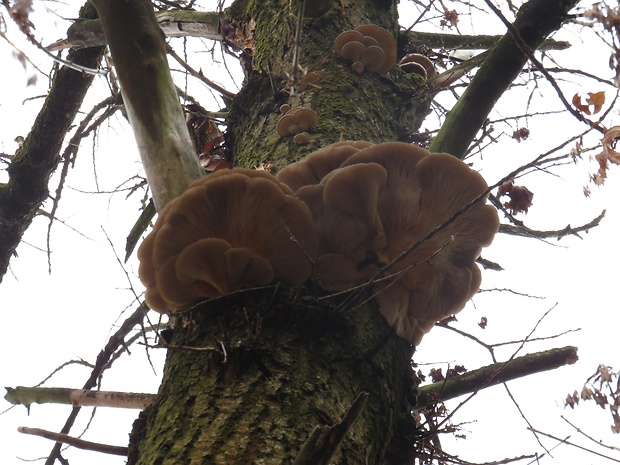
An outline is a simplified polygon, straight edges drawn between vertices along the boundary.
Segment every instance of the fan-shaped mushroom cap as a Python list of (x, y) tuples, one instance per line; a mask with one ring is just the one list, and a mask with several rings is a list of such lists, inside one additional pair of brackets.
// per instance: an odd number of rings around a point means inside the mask
[[(481, 202), (454, 216), (488, 189), (484, 179), (460, 160), (448, 154), (433, 154), (413, 145), (398, 143), (385, 143), (371, 146), (357, 152), (346, 159), (338, 171), (344, 173), (354, 165), (380, 164), (388, 174), (385, 187), (378, 192), (377, 211), (385, 236), (385, 247), (378, 250), (368, 248), (367, 252), (373, 254), (384, 264), (399, 257), (402, 253), (449, 220), (449, 224), (413, 249), (405, 258), (393, 266), (389, 273), (397, 273), (394, 277), (376, 285), (377, 299), (382, 312), (398, 334), (416, 344), (435, 322), (461, 310), (480, 286), (480, 273), (475, 262), (483, 246), (490, 244), (499, 225), (496, 209)], [(347, 245), (332, 241), (332, 253), (343, 253), (359, 268), (364, 262), (358, 249), (355, 258), (348, 254)], [(317, 222), (323, 248), (322, 224)], [(351, 204), (352, 200), (342, 200), (346, 204)]]
[(278, 121), (276, 128), (277, 132), (281, 136), (295, 135), (301, 132), (306, 132), (317, 127), (319, 120), (318, 116), (313, 110), (297, 107), (288, 110)]
[(356, 62), (361, 60), (365, 53), (367, 47), (363, 43), (359, 41), (352, 41), (345, 44), (342, 48), (340, 54), (344, 58)]
[(361, 60), (365, 67), (367, 69), (372, 72), (379, 72), (383, 67), (385, 63), (386, 59), (385, 54), (381, 48), (377, 46), (368, 46)]
[(305, 145), (311, 142), (311, 136), (309, 133), (305, 132), (300, 132), (293, 137), (293, 140), (296, 144), (301, 145)]
[(239, 289), (268, 283), (275, 279), (292, 286), (301, 285), (310, 277), (318, 249), (317, 234), (308, 207), (294, 196), (288, 187), (266, 172), (235, 168), (231, 170), (215, 172), (191, 184), (184, 194), (171, 202), (163, 209), (151, 233), (143, 242), (138, 252), (141, 262), (139, 274), (147, 289), (147, 303), (154, 309), (161, 312), (181, 310), (203, 298), (219, 296)]
[(324, 187), (323, 194), (324, 211), (320, 229), (321, 247), (322, 251), (342, 253), (348, 258), (358, 263), (365, 261), (370, 252), (380, 251), (386, 246), (384, 233), (377, 209), (379, 192), (385, 187), (387, 176), (386, 170), (378, 164), (374, 163), (352, 165), (335, 170), (322, 179), (321, 183)]
[(379, 46), (385, 54), (385, 62), (381, 68), (375, 72), (382, 74), (386, 73), (396, 64), (397, 54), (397, 45), (395, 40), (391, 33), (385, 29), (375, 25), (370, 24), (357, 27), (354, 30), (366, 36), (371, 37), (377, 41)]
[(281, 137), (282, 137), (299, 133), (300, 129), (294, 116), (290, 114), (284, 114), (278, 121), (276, 128), (276, 130)]
[(299, 108), (294, 114), (294, 116), (300, 129), (299, 133), (311, 130), (316, 128), (318, 124), (319, 120), (318, 115), (313, 111), (309, 109), (303, 108)]
[[(428, 79), (432, 79), (436, 75), (436, 71), (433, 64), (430, 59), (423, 55), (419, 54), (408, 54), (403, 57), (400, 62), (399, 65), (403, 70), (410, 73), (414, 73), (422, 75)], [(420, 73), (420, 67), (424, 69), (424, 73)]]
[(378, 271), (377, 267), (373, 265), (364, 266), (360, 267), (353, 261), (347, 258), (343, 254), (327, 253), (319, 256), (315, 265), (315, 277), (317, 282), (323, 289), (327, 289), (333, 291), (344, 291), (352, 288), (356, 285), (369, 279)]
[(350, 30), (339, 34), (335, 40), (334, 45), (334, 50), (337, 54), (342, 56), (341, 53), (345, 45), (351, 42), (357, 42), (364, 43), (364, 35), (358, 31)]
[(343, 141), (325, 147), (313, 152), (303, 159), (290, 165), (283, 169), (276, 175), (276, 179), (290, 187), (294, 192), (303, 186), (313, 184), (317, 184), (330, 172), (338, 168), (346, 159), (359, 150), (374, 144), (363, 141)]
[[(490, 244), (499, 226), (497, 212), (492, 206), (479, 203), (454, 218), (451, 223), (420, 245), (391, 270), (403, 272), (399, 279), (408, 291), (409, 318), (416, 318), (418, 326), (420, 321), (435, 322), (461, 310), (466, 303), (477, 291), (480, 284), (480, 273), (475, 262), (483, 247)], [(445, 154), (433, 154), (418, 161), (411, 177), (407, 180), (403, 179), (397, 193), (388, 194), (393, 187), (388, 181), (387, 196), (382, 199), (380, 211), (388, 245), (386, 252), (388, 259), (395, 259), (405, 250), (444, 223), (486, 190), (486, 184), (481, 176), (455, 157)], [(413, 344), (420, 339), (410, 327), (396, 328), (398, 334), (407, 334)], [(408, 190), (402, 189), (407, 184)]]
[(335, 52), (344, 58), (353, 61), (352, 67), (357, 73), (361, 73), (366, 69), (372, 72), (383, 74), (390, 70), (396, 62), (396, 42), (390, 33), (386, 30), (374, 25), (365, 25), (357, 28), (353, 31), (346, 31), (340, 34), (336, 39), (334, 43), (334, 48)]

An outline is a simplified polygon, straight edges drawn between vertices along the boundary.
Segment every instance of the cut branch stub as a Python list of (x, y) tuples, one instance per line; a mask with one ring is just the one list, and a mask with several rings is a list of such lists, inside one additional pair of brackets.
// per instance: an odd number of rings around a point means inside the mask
[[(381, 268), (389, 264), (391, 275), (375, 284), (376, 297), (382, 314), (398, 334), (415, 345), (439, 321), (460, 310), (479, 288), (481, 275), (475, 261), (483, 247), (490, 244), (499, 226), (497, 211), (482, 196), (488, 187), (483, 178), (461, 161), (448, 154), (432, 154), (417, 146), (400, 143), (369, 144), (345, 142), (326, 147), (282, 171), (278, 177), (296, 191), (296, 195), (308, 205), (318, 229), (320, 249), (315, 268), (316, 281), (326, 290), (341, 291), (365, 282)], [(479, 202), (468, 205), (480, 196)]]
[(294, 196), (289, 188), (266, 172), (236, 168), (231, 170), (217, 171), (191, 184), (187, 191), (167, 205), (160, 215), (151, 233), (143, 242), (138, 251), (140, 280), (147, 286), (146, 299), (151, 308), (160, 312), (178, 312), (203, 299), (217, 297), (240, 289), (269, 284), (275, 280), (291, 286), (300, 286), (310, 277), (318, 248), (317, 234), (308, 208)]

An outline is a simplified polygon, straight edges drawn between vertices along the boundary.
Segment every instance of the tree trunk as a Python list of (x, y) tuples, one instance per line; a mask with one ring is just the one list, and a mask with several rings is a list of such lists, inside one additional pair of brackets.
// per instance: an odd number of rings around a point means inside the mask
[[(394, 334), (371, 302), (336, 311), (338, 299), (321, 297), (315, 286), (296, 291), (279, 287), (235, 295), (204, 304), (183, 315), (173, 318), (174, 334), (165, 367), (164, 379), (155, 404), (144, 412), (134, 426), (130, 446), (129, 464), (232, 463), (292, 463), (315, 427), (339, 423), (360, 393), (368, 392), (367, 404), (333, 457), (333, 464), (398, 464), (412, 461), (415, 427), (410, 413), (415, 401), (416, 384), (411, 368), (411, 345)], [(380, 142), (400, 139), (418, 127), (429, 108), (428, 100), (413, 98), (420, 88), (415, 79), (396, 68), (384, 76), (367, 72), (359, 74), (333, 52), (333, 41), (340, 32), (373, 22), (397, 34), (396, 1), (309, 2), (300, 42), (299, 63), (305, 71), (319, 73), (320, 81), (314, 86), (292, 80), (297, 1), (273, 0), (261, 2), (236, 2), (228, 12), (231, 28), (255, 23), (254, 33), (249, 37), (254, 56), (246, 56), (246, 85), (230, 104), (227, 141), (237, 165), (251, 167), (268, 162), (278, 169), (324, 145), (346, 139)], [(280, 104), (313, 108), (321, 120), (309, 146), (300, 146), (276, 133)]]

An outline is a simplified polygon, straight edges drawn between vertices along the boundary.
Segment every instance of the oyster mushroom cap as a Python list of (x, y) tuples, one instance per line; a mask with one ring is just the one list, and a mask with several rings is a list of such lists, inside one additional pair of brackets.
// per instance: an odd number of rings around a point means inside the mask
[(147, 299), (152, 308), (163, 313), (179, 311), (205, 298), (215, 297), (243, 288), (266, 284), (275, 280), (291, 286), (300, 286), (312, 275), (312, 263), (318, 254), (318, 237), (308, 206), (292, 195), (292, 190), (267, 172), (235, 168), (230, 170), (215, 172), (196, 181), (179, 197), (168, 204), (162, 211), (151, 233), (141, 244), (138, 254), (141, 260), (139, 274), (147, 289)]
[(396, 41), (390, 32), (385, 29), (375, 25), (370, 24), (357, 27), (355, 30), (365, 36), (369, 36), (376, 40), (383, 51), (385, 55), (385, 63), (377, 72), (381, 74), (387, 73), (396, 63), (397, 57), (397, 46)]

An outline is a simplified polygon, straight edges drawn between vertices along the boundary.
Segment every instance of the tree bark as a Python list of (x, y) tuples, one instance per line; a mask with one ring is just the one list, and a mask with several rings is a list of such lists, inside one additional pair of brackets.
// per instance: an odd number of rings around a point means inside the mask
[[(409, 413), (415, 402), (415, 386), (410, 364), (411, 347), (403, 340), (395, 336), (373, 305), (362, 306), (347, 316), (336, 316), (331, 300), (318, 301), (315, 295), (271, 288), (264, 291), (232, 296), (202, 305), (186, 315), (176, 318), (172, 346), (169, 350), (162, 384), (155, 405), (145, 410), (133, 428), (128, 464), (231, 463), (260, 463), (269, 464), (292, 463), (315, 427), (329, 426), (339, 422), (360, 393), (368, 392), (367, 405), (353, 425), (333, 459), (333, 464), (405, 464), (412, 456), (414, 425)], [(182, 350), (187, 346), (203, 349), (199, 352)]]

